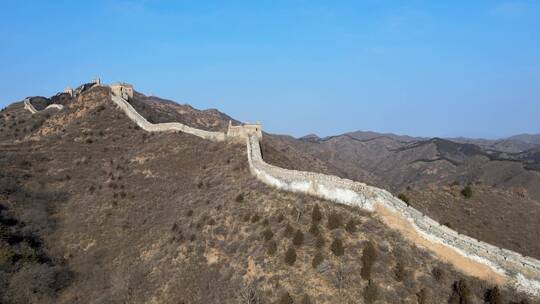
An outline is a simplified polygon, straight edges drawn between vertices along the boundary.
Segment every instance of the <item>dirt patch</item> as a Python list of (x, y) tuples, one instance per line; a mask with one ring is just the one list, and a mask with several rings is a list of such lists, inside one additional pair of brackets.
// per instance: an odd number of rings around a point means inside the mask
[(410, 223), (395, 213), (384, 207), (379, 204), (375, 204), (375, 209), (385, 223), (392, 228), (398, 230), (409, 240), (420, 246), (428, 249), (438, 257), (444, 261), (449, 263), (462, 272), (493, 283), (501, 285), (507, 283), (507, 278), (493, 270), (488, 266), (480, 263), (462, 255), (448, 247), (441, 244), (431, 242), (420, 235)]

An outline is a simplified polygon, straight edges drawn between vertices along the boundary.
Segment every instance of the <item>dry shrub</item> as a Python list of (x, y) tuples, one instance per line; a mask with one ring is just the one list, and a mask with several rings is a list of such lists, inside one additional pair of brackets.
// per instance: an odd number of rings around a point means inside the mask
[(345, 228), (346, 231), (351, 234), (355, 233), (357, 229), (356, 228), (356, 221), (353, 220), (355, 219), (349, 219), (349, 220), (346, 225)]
[(310, 304), (312, 303), (309, 296), (306, 293), (302, 298), (300, 303), (303, 304)]
[(368, 280), (371, 278), (371, 271), (377, 257), (377, 252), (372, 242), (368, 241), (366, 244), (366, 246), (363, 251), (363, 254), (361, 259), (362, 265), (361, 271), (361, 275), (363, 279)]
[(397, 197), (408, 205), (410, 200), (408, 196), (407, 195), (403, 193), (399, 193)]
[(251, 218), (251, 222), (254, 223), (258, 222), (260, 220), (260, 216), (258, 214), (254, 214)]
[(294, 302), (291, 296), (288, 292), (283, 292), (278, 302), (278, 304), (293, 304)]
[(316, 238), (316, 242), (315, 244), (316, 248), (320, 248), (324, 247), (324, 246), (326, 242), (324, 236), (321, 234), (319, 234)]
[(339, 228), (343, 226), (342, 219), (341, 215), (335, 211), (333, 211), (329, 214), (328, 218), (327, 227), (331, 230)]
[(461, 190), (461, 194), (466, 198), (468, 198), (472, 197), (473, 193), (472, 189), (470, 185), (468, 185)]
[(284, 230), (284, 235), (285, 237), (289, 237), (293, 234), (294, 230), (292, 226), (288, 223), (287, 223)]
[(269, 256), (274, 256), (276, 254), (277, 250), (277, 244), (275, 240), (270, 240), (267, 245), (267, 249), (266, 251)]
[(398, 262), (395, 267), (394, 270), (394, 278), (397, 279), (395, 280), (400, 282), (403, 281), (406, 277), (406, 272), (405, 268), (402, 263)]
[(313, 236), (317, 236), (320, 235), (320, 230), (317, 224), (316, 223), (312, 223), (309, 229), (309, 231)]
[(240, 303), (249, 304), (258, 304), (260, 303), (260, 299), (258, 291), (256, 284), (256, 282), (252, 282), (248, 284), (243, 286), (240, 291), (238, 296), (240, 301)]
[(432, 274), (435, 279), (437, 282), (441, 282), (444, 278), (444, 271), (438, 267), (434, 267), (432, 270)]
[(293, 244), (296, 246), (300, 246), (302, 245), (304, 240), (304, 236), (301, 230), (299, 229), (298, 229), (295, 234), (293, 238)]
[(322, 213), (321, 212), (318, 204), (317, 204), (313, 207), (312, 214), (312, 221), (313, 223), (317, 223), (321, 221), (322, 217)]
[(369, 303), (367, 304), (373, 303), (376, 301), (379, 295), (379, 289), (377, 285), (371, 280), (370, 279), (364, 291), (363, 298), (364, 296), (365, 303)]
[(502, 304), (503, 302), (501, 294), (497, 285), (494, 288), (486, 290), (484, 297), (484, 302), (488, 304)]
[(448, 301), (449, 304), (466, 304), (471, 303), (471, 293), (467, 283), (463, 280), (458, 280), (460, 281), (455, 281), (452, 286), (452, 293)]
[(431, 304), (432, 302), (431, 296), (429, 292), (424, 288), (422, 288), (416, 295), (418, 304)]
[(244, 197), (243, 193), (238, 194), (235, 198), (235, 201), (240, 203), (241, 201), (242, 203), (244, 201)]
[(285, 254), (285, 263), (291, 266), (296, 262), (297, 257), (295, 249), (292, 245), (291, 247), (289, 247)]
[(330, 247), (331, 252), (338, 257), (343, 255), (344, 253), (344, 248), (341, 238), (340, 240), (339, 238), (334, 240)]
[(274, 235), (270, 228), (268, 228), (264, 230), (262, 234), (263, 238), (266, 241), (270, 241), (268, 240), (272, 239), (273, 235)]
[(319, 251), (318, 251), (313, 258), (312, 262), (312, 266), (314, 269), (321, 264), (324, 260), (324, 258), (321, 252)]

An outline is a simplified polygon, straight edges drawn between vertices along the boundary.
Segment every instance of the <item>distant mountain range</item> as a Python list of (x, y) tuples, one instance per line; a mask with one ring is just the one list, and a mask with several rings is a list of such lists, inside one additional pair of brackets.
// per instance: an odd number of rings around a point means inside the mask
[[(540, 147), (540, 134), (518, 134), (506, 138), (496, 139), (469, 138), (463, 137), (443, 138), (458, 143), (475, 144), (487, 150), (492, 150), (501, 152), (516, 153), (535, 148)], [(428, 140), (430, 137), (418, 137), (403, 135), (398, 135), (390, 133), (380, 133), (369, 131), (356, 131), (340, 135), (330, 136), (322, 138), (313, 133), (299, 138), (301, 140), (315, 142), (324, 141), (337, 136), (349, 136), (356, 139), (363, 140), (371, 140), (382, 137), (385, 137), (405, 142)]]

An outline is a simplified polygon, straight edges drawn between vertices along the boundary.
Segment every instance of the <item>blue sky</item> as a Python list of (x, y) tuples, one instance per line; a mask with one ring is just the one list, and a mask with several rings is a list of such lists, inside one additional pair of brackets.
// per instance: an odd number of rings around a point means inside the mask
[(123, 81), (133, 83), (137, 90), (201, 108), (216, 108), (242, 121), (261, 121), (266, 131), (300, 136), (313, 132), (322, 136), (357, 130), (367, 130), (425, 136), (501, 137), (519, 133), (540, 133), (540, 1), (391, 1), (377, 0), (355, 1), (183, 1), (85, 1), (0, 1), (0, 107), (30, 95), (52, 95), (66, 86), (75, 86), (99, 74), (104, 82)]

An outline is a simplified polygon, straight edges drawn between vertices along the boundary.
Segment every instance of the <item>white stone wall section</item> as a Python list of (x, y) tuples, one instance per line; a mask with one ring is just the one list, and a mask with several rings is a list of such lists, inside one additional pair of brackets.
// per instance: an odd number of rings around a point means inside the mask
[[(24, 102), (24, 108), (28, 110), (31, 114), (34, 114), (40, 112), (31, 104), (30, 99), (31, 98), (25, 98), (23, 104)], [(56, 109), (61, 110), (63, 109), (63, 105), (57, 104), (49, 104), (45, 109), (45, 110), (50, 109)]]
[(25, 98), (24, 101), (24, 108), (28, 110), (31, 114), (34, 114), (38, 112), (35, 108), (31, 103), (29, 98)]
[(134, 109), (131, 104), (121, 97), (112, 94), (111, 97), (113, 102), (133, 121), (144, 130), (150, 132), (177, 131), (179, 131), (197, 136), (207, 140), (218, 141), (223, 141), (227, 138), (224, 132), (214, 132), (202, 130), (190, 127), (181, 123), (175, 122), (154, 124), (149, 122)]

